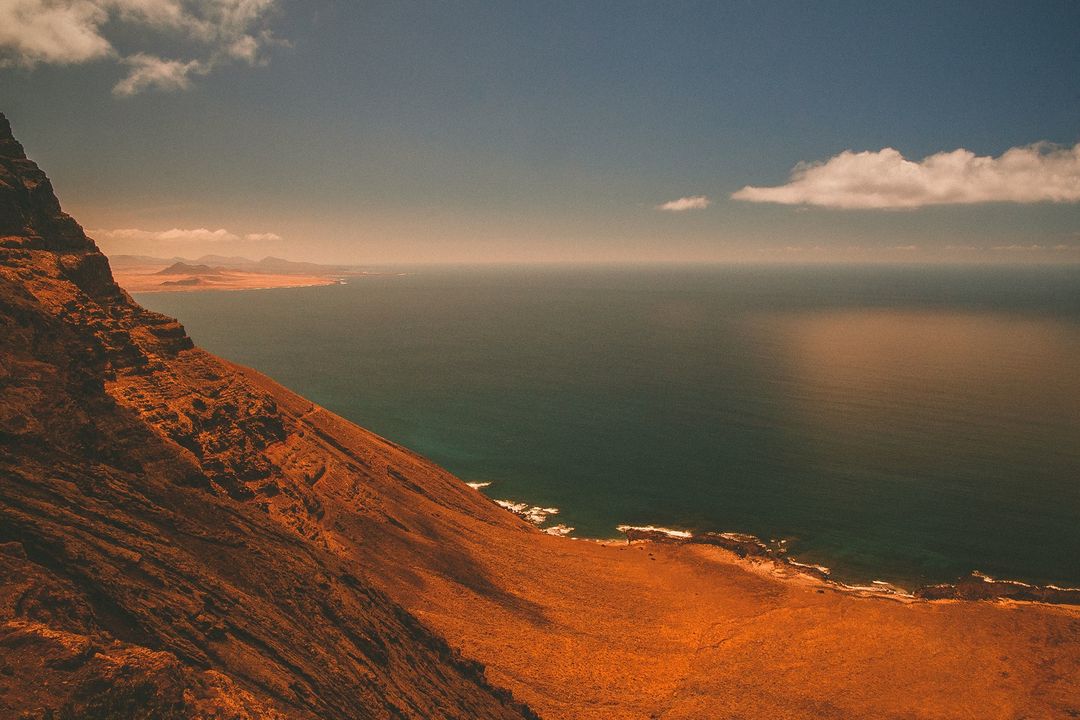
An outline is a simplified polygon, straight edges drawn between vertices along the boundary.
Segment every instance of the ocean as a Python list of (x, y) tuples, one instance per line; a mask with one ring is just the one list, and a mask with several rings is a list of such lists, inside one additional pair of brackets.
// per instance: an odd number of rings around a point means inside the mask
[(358, 276), (339, 286), (252, 291), (139, 294), (139, 303), (181, 319), (199, 346), (265, 373), (332, 411), (435, 460), (491, 497), (560, 510), (547, 521), (571, 526), (578, 537), (616, 538), (618, 524), (655, 525), (694, 531), (737, 531), (787, 541), (795, 559), (828, 566), (843, 581), (882, 579), (906, 586), (951, 581), (975, 569), (996, 577), (1080, 586), (1080, 274), (1079, 267), (638, 266), (580, 267), (410, 268), (405, 275)]

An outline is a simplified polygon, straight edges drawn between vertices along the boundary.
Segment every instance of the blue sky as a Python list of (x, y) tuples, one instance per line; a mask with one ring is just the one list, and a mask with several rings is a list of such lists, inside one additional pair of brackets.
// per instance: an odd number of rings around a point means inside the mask
[[(109, 251), (189, 255), (213, 252), (357, 262), (569, 260), (866, 260), (1075, 261), (1080, 258), (1080, 164), (1068, 154), (1080, 139), (1080, 6), (1076, 3), (507, 3), (295, 2), (256, 0), (241, 15), (217, 16), (232, 0), (143, 0), (137, 14), (133, 0), (88, 0), (97, 8), (39, 36), (50, 12), (75, 0), (0, 0), (0, 58), (0, 103), (30, 153), (52, 177), (64, 204)], [(959, 155), (947, 168), (901, 164), (960, 149), (993, 158), (1042, 141), (1059, 145), (1016, 157), (1035, 174), (996, 161), (980, 170)], [(846, 151), (866, 154), (838, 160), (789, 189), (730, 197), (744, 187), (784, 187), (798, 163), (824, 163)], [(678, 213), (657, 208), (678, 198), (707, 198)], [(59, 32), (84, 31), (62, 45), (47, 44)], [(878, 152), (895, 148), (895, 163)]]

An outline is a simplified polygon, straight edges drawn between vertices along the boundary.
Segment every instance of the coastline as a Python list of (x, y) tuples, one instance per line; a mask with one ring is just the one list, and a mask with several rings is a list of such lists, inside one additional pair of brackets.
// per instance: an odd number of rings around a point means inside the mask
[(334, 276), (298, 275), (251, 273), (232, 271), (219, 273), (211, 277), (192, 275), (163, 276), (158, 272), (160, 268), (135, 271), (119, 271), (115, 273), (117, 283), (129, 293), (155, 293), (209, 291), (257, 290), (268, 289), (325, 286), (341, 284), (342, 278)]
[[(621, 524), (615, 528), (623, 538), (597, 538), (572, 536), (574, 528), (561, 524), (544, 527), (550, 516), (559, 514), (559, 508), (532, 506), (527, 503), (487, 498), (499, 507), (535, 526), (545, 534), (608, 546), (643, 544), (704, 545), (720, 548), (730, 554), (734, 560), (755, 572), (782, 581), (809, 582), (831, 590), (861, 597), (874, 597), (908, 602), (952, 600), (975, 601), (989, 600), (1039, 603), (1080, 607), (1080, 588), (1064, 587), (1054, 584), (1039, 585), (1018, 580), (994, 578), (975, 569), (954, 582), (923, 584), (909, 590), (892, 582), (875, 578), (856, 585), (833, 577), (831, 568), (818, 564), (801, 562), (787, 553), (785, 541), (765, 541), (752, 534), (728, 531), (698, 533), (652, 525), (640, 526)], [(489, 481), (480, 483), (470, 482), (465, 484), (478, 491), (493, 484)]]
[(852, 584), (833, 578), (830, 569), (825, 566), (798, 562), (775, 544), (770, 545), (753, 535), (727, 532), (682, 536), (661, 528), (620, 526), (629, 543), (638, 542), (709, 545), (719, 547), (751, 565), (766, 566), (776, 577), (785, 578), (794, 575), (816, 581), (826, 587), (862, 597), (879, 597), (909, 602), (918, 601), (957, 600), (971, 601), (1002, 600), (1076, 606), (1080, 607), (1080, 588), (1062, 587), (1055, 585), (1037, 585), (1015, 580), (993, 578), (977, 570), (953, 583), (939, 583), (919, 586), (910, 591), (885, 580), (874, 579), (865, 584)]

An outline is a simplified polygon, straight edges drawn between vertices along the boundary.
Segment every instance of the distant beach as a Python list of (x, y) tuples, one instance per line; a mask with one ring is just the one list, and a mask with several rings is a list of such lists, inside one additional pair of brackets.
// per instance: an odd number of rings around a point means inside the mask
[(255, 260), (239, 256), (204, 255), (196, 259), (178, 257), (166, 258), (123, 254), (110, 257), (110, 263), (116, 282), (126, 290), (133, 293), (167, 293), (201, 291), (244, 290), (309, 287), (346, 284), (350, 278), (383, 274), (351, 265), (331, 265), (282, 259), (270, 256)]
[(340, 284), (341, 280), (331, 277), (277, 274), (252, 273), (237, 271), (225, 271), (211, 277), (195, 274), (164, 278), (159, 274), (163, 266), (153, 266), (144, 268), (125, 268), (114, 273), (117, 283), (130, 293), (167, 293), (201, 291), (225, 291), (322, 286)]

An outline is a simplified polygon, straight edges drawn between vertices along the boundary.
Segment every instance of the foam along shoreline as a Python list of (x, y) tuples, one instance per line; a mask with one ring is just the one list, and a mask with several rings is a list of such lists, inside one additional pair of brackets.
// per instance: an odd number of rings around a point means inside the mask
[(1080, 588), (1062, 587), (1052, 584), (1043, 586), (1031, 584), (1016, 580), (998, 580), (978, 571), (972, 571), (970, 575), (954, 584), (941, 584), (925, 586), (915, 591), (916, 596), (927, 599), (960, 599), (964, 600), (1003, 599), (1059, 604), (1080, 605)]
[(616, 529), (620, 532), (627, 534), (632, 532), (655, 533), (659, 533), (668, 538), (675, 539), (689, 539), (693, 537), (690, 532), (655, 526), (650, 525), (646, 526), (618, 525)]
[(558, 536), (569, 536), (575, 529), (564, 524), (560, 524), (544, 527), (550, 516), (558, 514), (560, 509), (549, 507), (531, 506), (526, 503), (521, 503), (510, 500), (493, 500), (497, 505), (522, 518), (541, 529), (545, 533)]
[[(1049, 585), (1041, 586), (1014, 580), (997, 580), (976, 570), (954, 583), (926, 585), (911, 591), (884, 580), (876, 579), (866, 584), (848, 584), (832, 577), (830, 568), (819, 564), (803, 563), (788, 555), (786, 540), (764, 541), (752, 534), (735, 532), (707, 532), (699, 534), (660, 526), (619, 524), (616, 529), (625, 536), (625, 543), (644, 542), (709, 545), (721, 548), (760, 567), (765, 566), (774, 575), (792, 571), (799, 577), (818, 582), (832, 589), (862, 596), (874, 596), (906, 601), (931, 600), (1009, 600), (1080, 606), (1080, 589)], [(523, 502), (503, 499), (492, 501), (504, 509), (526, 520), (548, 534), (568, 537), (575, 529), (562, 524), (544, 527), (550, 516), (558, 514), (559, 508), (533, 506)], [(491, 486), (492, 482), (466, 482), (469, 487), (478, 490)], [(594, 539), (599, 543), (624, 542), (619, 540)]]
[(699, 535), (649, 526), (640, 527), (621, 525), (617, 528), (626, 536), (627, 542), (657, 542), (683, 544), (700, 544), (718, 546), (742, 558), (777, 569), (790, 568), (800, 575), (812, 579), (837, 590), (865, 596), (876, 596), (908, 601), (925, 600), (1008, 600), (1080, 606), (1080, 588), (1065, 588), (1054, 585), (1041, 586), (1014, 580), (998, 580), (976, 571), (956, 582), (923, 586), (910, 591), (883, 580), (874, 580), (864, 585), (851, 585), (832, 578), (830, 569), (824, 566), (799, 562), (786, 554), (785, 543), (781, 541), (768, 543), (750, 534), (729, 532), (721, 533), (708, 532)]
[[(493, 499), (494, 504), (524, 519), (548, 534), (558, 536), (569, 536), (575, 528), (559, 523), (547, 527), (543, 526), (551, 516), (556, 515), (560, 512), (558, 508), (535, 506), (524, 503), (506, 499)], [(492, 485), (492, 481), (473, 481), (465, 483), (471, 488), (478, 491)]]

